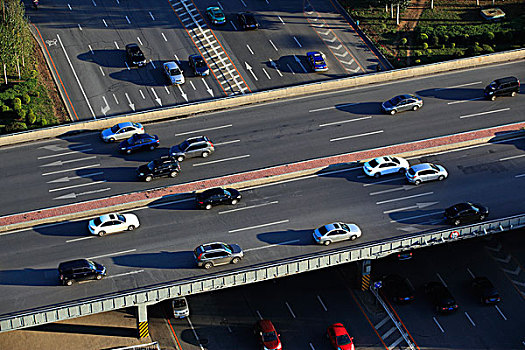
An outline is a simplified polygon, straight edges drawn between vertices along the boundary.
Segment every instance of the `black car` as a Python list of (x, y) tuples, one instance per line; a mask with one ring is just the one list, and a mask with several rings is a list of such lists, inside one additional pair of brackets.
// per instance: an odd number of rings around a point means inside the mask
[(469, 222), (482, 221), (488, 216), (489, 212), (488, 208), (482, 205), (469, 202), (455, 204), (445, 210), (445, 214), (446, 220), (454, 225), (458, 226), (465, 222)]
[(147, 164), (142, 165), (137, 168), (137, 175), (139, 179), (148, 182), (155, 178), (163, 176), (168, 176), (173, 178), (177, 176), (180, 171), (180, 167), (179, 163), (175, 158), (168, 156), (163, 156), (158, 159), (153, 160)]
[(60, 263), (58, 267), (59, 276), (61, 281), (63, 285), (71, 285), (77, 281), (93, 280), (94, 279), (99, 280), (106, 276), (106, 268), (102, 265), (88, 259), (80, 259), (76, 260), (70, 261)]
[(134, 43), (126, 45), (126, 58), (129, 63), (134, 66), (138, 66), (141, 67), (146, 65), (146, 60), (144, 55), (142, 51), (138, 45)]
[(448, 313), (453, 312), (457, 310), (458, 306), (455, 299), (447, 288), (440, 282), (430, 282), (425, 285), (425, 292), (433, 304), (435, 308), (438, 313)]
[(410, 302), (414, 300), (414, 293), (413, 289), (408, 282), (407, 279), (395, 274), (385, 276), (380, 280), (384, 283), (381, 289), (386, 297), (396, 303), (406, 303)]
[(126, 140), (122, 141), (119, 145), (119, 149), (121, 152), (129, 154), (135, 151), (144, 150), (144, 149), (153, 150), (158, 147), (160, 142), (157, 135), (141, 134), (136, 134)]
[(260, 26), (259, 25), (255, 17), (252, 13), (248, 12), (238, 13), (237, 16), (240, 25), (243, 30), (252, 30), (256, 29)]
[(484, 94), (486, 98), (493, 101), (499, 96), (514, 96), (519, 93), (520, 89), (520, 83), (517, 77), (507, 77), (505, 78), (497, 79), (490, 83), (484, 90)]
[(471, 281), (471, 286), (476, 296), (478, 297), (482, 304), (490, 305), (498, 303), (501, 299), (499, 293), (488, 278), (484, 277), (476, 277)]
[(188, 59), (190, 67), (191, 67), (195, 76), (205, 76), (209, 75), (209, 69), (205, 61), (201, 55), (195, 54), (194, 55), (190, 55)]
[(232, 188), (228, 188), (224, 189), (219, 187), (209, 189), (197, 194), (196, 199), (197, 206), (202, 209), (210, 210), (213, 206), (221, 204), (229, 204), (236, 205), (241, 198), (240, 192)]

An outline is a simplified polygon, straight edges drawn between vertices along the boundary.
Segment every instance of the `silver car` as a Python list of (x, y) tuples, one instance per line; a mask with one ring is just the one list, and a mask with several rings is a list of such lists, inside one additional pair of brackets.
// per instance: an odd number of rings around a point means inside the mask
[(180, 144), (179, 145), (175, 145), (170, 148), (170, 156), (176, 158), (180, 163), (186, 158), (197, 157), (201, 157), (205, 158), (215, 151), (213, 144), (209, 138), (205, 136), (198, 136), (196, 137), (192, 137), (187, 139)]
[(382, 108), (383, 112), (389, 114), (393, 115), (398, 112), (410, 110), (416, 111), (423, 106), (423, 100), (419, 97), (414, 95), (408, 94), (402, 94), (404, 95), (399, 95), (387, 101), (382, 104)]
[(325, 245), (329, 245), (333, 242), (337, 242), (347, 240), (354, 240), (361, 236), (361, 230), (357, 225), (350, 223), (335, 222), (335, 223), (326, 224), (316, 229), (313, 233), (313, 237), (316, 243)]
[(172, 305), (173, 313), (175, 318), (184, 318), (189, 316), (189, 308), (187, 300), (185, 297), (177, 297), (172, 300)]
[(208, 269), (214, 266), (227, 264), (231, 263), (236, 265), (243, 257), (243, 252), (240, 246), (236, 244), (228, 244), (220, 242), (214, 242), (201, 245), (194, 250), (194, 257), (198, 266)]
[(101, 137), (104, 142), (114, 142), (117, 140), (127, 139), (136, 134), (144, 134), (144, 129), (141, 123), (125, 122), (114, 125), (113, 127), (106, 129), (101, 132)]
[(448, 177), (448, 172), (443, 166), (435, 164), (427, 163), (422, 163), (420, 164), (414, 165), (409, 168), (406, 173), (406, 177), (409, 182), (418, 185), (424, 182), (437, 180), (441, 181)]

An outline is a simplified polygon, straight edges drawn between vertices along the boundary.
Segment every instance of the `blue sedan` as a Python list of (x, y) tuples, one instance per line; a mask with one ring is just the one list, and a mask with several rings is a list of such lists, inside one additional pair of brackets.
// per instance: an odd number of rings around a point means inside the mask
[(124, 141), (119, 144), (119, 149), (121, 152), (129, 154), (135, 151), (146, 149), (153, 150), (158, 147), (160, 142), (157, 135), (141, 134), (136, 134)]
[(325, 55), (321, 52), (316, 51), (312, 51), (307, 53), (307, 57), (308, 61), (312, 68), (315, 72), (323, 72), (328, 70), (328, 67), (325, 61)]

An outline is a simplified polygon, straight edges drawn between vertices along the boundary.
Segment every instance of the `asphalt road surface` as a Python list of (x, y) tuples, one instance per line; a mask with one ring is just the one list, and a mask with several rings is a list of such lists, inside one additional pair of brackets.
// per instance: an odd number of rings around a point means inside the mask
[[(173, 121), (145, 125), (146, 132), (159, 135), (161, 144), (157, 150), (129, 155), (119, 155), (116, 144), (103, 144), (97, 132), (7, 147), (0, 149), (3, 194), (0, 198), (0, 214), (4, 215), (92, 199), (117, 194), (210, 178), (304, 160), (463, 132), (523, 121), (522, 109), (524, 95), (488, 101), (482, 99), (483, 88), (494, 78), (513, 74), (519, 77), (525, 69), (525, 62), (518, 62), (371, 86), (236, 109)], [(138, 166), (167, 153), (171, 145), (181, 142), (189, 136), (206, 135), (215, 143), (216, 152), (206, 159), (196, 158), (183, 161), (181, 174), (175, 179), (162, 178), (148, 183), (137, 181), (135, 171)], [(416, 93), (424, 98), (424, 106), (416, 112), (411, 111), (390, 116), (380, 113), (380, 103), (398, 94), (407, 92)]]
[[(359, 169), (328, 173), (323, 175), (263, 186), (243, 191), (243, 200), (236, 206), (216, 207), (209, 211), (195, 209), (194, 198), (175, 198), (132, 211), (140, 217), (141, 227), (134, 231), (99, 238), (88, 234), (86, 220), (48, 225), (1, 236), (0, 253), (0, 291), (3, 297), (0, 302), (0, 315), (132, 289), (236, 268), (241, 269), (257, 264), (389, 238), (408, 233), (446, 228), (442, 214), (445, 208), (458, 202), (469, 200), (487, 205), (490, 209), (490, 218), (505, 217), (523, 212), (525, 168), (524, 141), (520, 139), (497, 144), (492, 144), (410, 160), (414, 163), (429, 161), (444, 165), (450, 173), (448, 180), (409, 187), (400, 174), (378, 180), (366, 178)], [(240, 244), (245, 251), (245, 257), (239, 265), (229, 265), (215, 268), (209, 271), (195, 267), (191, 251), (200, 243), (219, 241)], [(59, 262), (82, 257), (91, 258), (108, 267), (108, 277), (101, 281), (87, 282), (69, 287), (59, 286), (56, 268)], [(311, 236), (313, 228), (332, 221), (356, 222), (361, 228), (364, 236), (355, 242), (346, 242), (325, 247), (313, 245)]]

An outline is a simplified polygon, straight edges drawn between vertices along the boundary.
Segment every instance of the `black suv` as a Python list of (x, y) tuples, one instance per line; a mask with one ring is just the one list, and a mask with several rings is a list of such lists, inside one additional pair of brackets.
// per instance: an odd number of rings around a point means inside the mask
[(245, 13), (239, 13), (237, 16), (239, 23), (243, 30), (256, 29), (260, 26), (259, 25), (255, 17), (252, 13), (248, 12), (243, 12)]
[(138, 66), (141, 67), (146, 65), (146, 60), (144, 55), (142, 51), (138, 45), (134, 43), (126, 45), (126, 58), (129, 63), (134, 66)]
[(397, 303), (406, 303), (410, 302), (414, 300), (414, 292), (407, 279), (395, 274), (382, 277), (383, 286), (381, 289), (386, 296), (391, 300)]
[(214, 205), (223, 204), (229, 204), (236, 205), (241, 198), (240, 192), (235, 189), (231, 188), (212, 188), (196, 194), (196, 198), (197, 206), (202, 209), (211, 209)]
[(154, 178), (164, 176), (168, 176), (173, 178), (177, 176), (180, 171), (180, 167), (179, 163), (175, 158), (168, 156), (163, 156), (158, 159), (153, 160), (147, 164), (142, 165), (137, 168), (137, 177), (141, 180), (148, 182)]
[(507, 77), (505, 78), (497, 79), (492, 82), (484, 89), (484, 93), (485, 97), (493, 101), (495, 100), (497, 96), (514, 96), (519, 93), (520, 87), (520, 83), (517, 77)]
[(488, 216), (489, 212), (488, 208), (482, 205), (468, 202), (456, 204), (450, 207), (445, 210), (445, 214), (446, 220), (456, 226), (460, 225), (464, 222), (471, 222), (482, 221)]
[(435, 308), (438, 313), (448, 313), (456, 311), (458, 306), (454, 298), (448, 289), (440, 282), (430, 282), (425, 285), (425, 292), (428, 296), (430, 300), (433, 304)]
[(58, 267), (60, 278), (62, 284), (70, 286), (76, 281), (92, 280), (94, 279), (99, 280), (106, 276), (106, 268), (102, 265), (90, 260), (86, 259), (79, 259), (60, 263)]
[(497, 290), (488, 278), (484, 277), (475, 277), (471, 282), (471, 286), (476, 296), (478, 297), (482, 304), (488, 305), (495, 304), (500, 302), (501, 298)]
[(192, 69), (195, 76), (205, 76), (209, 75), (209, 69), (205, 61), (201, 55), (195, 54), (189, 56), (189, 64)]

